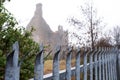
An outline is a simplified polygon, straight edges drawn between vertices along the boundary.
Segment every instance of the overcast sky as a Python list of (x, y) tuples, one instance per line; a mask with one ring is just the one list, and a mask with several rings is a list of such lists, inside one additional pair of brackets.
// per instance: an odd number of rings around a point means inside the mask
[[(20, 24), (20, 25), (25, 26), (27, 25), (30, 20), (33, 16), (35, 9), (37, 3), (42, 3), (43, 5), (43, 16), (46, 21), (50, 26), (53, 31), (56, 31), (58, 26), (59, 25), (63, 25), (64, 27), (64, 29), (68, 29), (68, 25), (67, 21), (66, 21), (68, 17), (75, 15), (79, 15), (79, 8), (82, 3), (83, 5), (83, 1), (85, 0), (11, 0), (11, 2), (5, 4), (7, 8), (15, 17)], [(119, 20), (120, 22), (120, 9), (119, 11), (120, 5), (120, 0), (93, 0), (96, 8), (97, 8), (97, 12), (100, 17), (103, 17), (103, 22), (107, 23), (107, 27), (111, 27), (116, 25), (120, 25)]]

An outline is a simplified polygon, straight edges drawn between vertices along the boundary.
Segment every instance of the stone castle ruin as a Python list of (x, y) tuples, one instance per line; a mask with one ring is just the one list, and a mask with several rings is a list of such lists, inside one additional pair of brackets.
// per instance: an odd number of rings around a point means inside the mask
[(48, 45), (52, 48), (53, 48), (57, 45), (61, 45), (63, 47), (64, 46), (68, 46), (68, 34), (67, 36), (68, 32), (66, 31), (64, 31), (62, 26), (60, 26), (58, 27), (58, 31), (54, 32), (51, 30), (49, 26), (46, 22), (42, 16), (42, 3), (41, 5), (40, 3), (36, 5), (36, 10), (33, 17), (27, 26), (26, 28), (29, 32), (33, 27), (34, 29), (34, 31), (32, 33), (32, 39), (38, 43), (43, 43), (44, 45)]

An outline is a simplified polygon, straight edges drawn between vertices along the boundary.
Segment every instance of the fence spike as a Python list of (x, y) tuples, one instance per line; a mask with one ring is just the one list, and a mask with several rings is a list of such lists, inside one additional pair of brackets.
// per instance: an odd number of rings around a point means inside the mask
[(105, 48), (105, 57), (104, 55), (105, 63), (105, 80), (108, 80), (108, 75), (109, 77), (108, 72), (108, 68), (107, 65), (108, 67), (107, 61), (108, 63), (107, 57), (107, 53), (108, 51), (106, 46)]
[(101, 56), (101, 70), (102, 68), (101, 72), (102, 71), (101, 75), (102, 77), (101, 76), (102, 80), (105, 80), (105, 62), (104, 57), (105, 53), (105, 49), (106, 48), (102, 47)]
[(39, 50), (40, 50), (39, 54), (37, 54), (35, 62), (34, 71), (34, 80), (43, 80), (43, 73), (44, 67), (43, 60), (44, 62), (43, 57), (43, 53), (44, 49), (43, 44), (41, 44)]
[(84, 68), (83, 70), (84, 74), (84, 80), (87, 80), (87, 57), (88, 53), (90, 53), (88, 49), (85, 48), (84, 51), (84, 64), (83, 62)]
[(68, 50), (66, 62), (66, 80), (71, 80), (71, 58), (72, 48), (70, 47), (68, 47)]
[(5, 72), (5, 80), (19, 80), (20, 68), (18, 61), (19, 53), (19, 46), (18, 42), (15, 42), (13, 45), (13, 49), (12, 53), (10, 53), (7, 57), (6, 67)]
[(98, 62), (99, 68), (99, 80), (101, 80), (102, 75), (102, 71), (100, 70), (102, 70), (101, 66), (102, 66), (101, 56), (102, 52), (102, 47), (99, 48), (100, 53), (97, 55), (99, 55), (98, 59), (99, 63)]
[(80, 48), (77, 49), (76, 60), (76, 68), (75, 72), (76, 80), (80, 80), (80, 50), (81, 52)]
[(95, 68), (95, 80), (98, 80), (98, 65), (99, 61), (98, 63), (98, 57), (100, 52), (100, 48), (101, 47), (97, 48), (97, 51), (95, 55), (94, 56)]
[(60, 76), (59, 75), (59, 55), (61, 48), (60, 46), (57, 46), (56, 49), (53, 59), (53, 80), (59, 80)]
[(120, 50), (118, 48), (117, 50), (117, 79), (120, 80), (120, 75), (119, 77), (120, 73)]
[(90, 59), (90, 80), (93, 80), (93, 65), (94, 67), (93, 60), (93, 55), (97, 52), (97, 48), (94, 49), (96, 50), (91, 50)]

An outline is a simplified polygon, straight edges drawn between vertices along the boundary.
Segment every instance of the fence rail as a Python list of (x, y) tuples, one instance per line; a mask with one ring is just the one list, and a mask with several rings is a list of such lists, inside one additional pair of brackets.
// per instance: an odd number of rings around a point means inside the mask
[[(84, 50), (83, 58), (79, 56), (81, 55), (81, 49), (77, 49), (77, 53), (75, 55), (76, 59), (75, 66), (73, 67), (71, 67), (71, 57), (73, 53), (72, 48), (68, 48), (68, 50), (66, 58), (66, 69), (64, 70), (59, 70), (59, 61), (61, 49), (60, 46), (57, 46), (55, 52), (53, 59), (53, 69), (52, 73), (44, 75), (44, 60), (43, 56), (44, 52), (43, 52), (44, 50), (43, 45), (40, 45), (40, 49), (39, 54), (37, 54), (35, 62), (34, 73), (34, 78), (29, 80), (63, 80), (71, 80), (71, 77), (74, 76), (75, 76), (75, 80), (81, 80), (81, 74), (82, 72), (83, 76), (82, 80), (120, 80), (119, 74), (120, 70), (119, 68), (120, 66), (120, 57), (119, 50), (115, 48), (101, 48), (93, 50)], [(7, 57), (6, 67), (5, 74), (5, 80), (19, 80), (20, 76), (20, 67), (21, 63), (18, 62), (19, 56), (19, 46), (17, 41), (14, 45), (13, 43), (13, 49), (12, 53), (10, 53)], [(83, 60), (83, 64), (80, 64), (81, 60), (82, 58)]]

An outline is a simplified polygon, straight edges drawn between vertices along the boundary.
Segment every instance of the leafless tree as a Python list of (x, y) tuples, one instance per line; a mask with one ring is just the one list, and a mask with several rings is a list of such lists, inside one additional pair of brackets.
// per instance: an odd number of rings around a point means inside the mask
[(82, 35), (77, 34), (74, 32), (73, 34), (79, 38), (78, 40), (81, 40), (81, 38), (84, 39), (84, 40), (88, 47), (89, 44), (93, 50), (94, 48), (95, 43), (98, 38), (99, 35), (101, 31), (101, 26), (102, 28), (101, 23), (101, 18), (98, 18), (97, 15), (96, 9), (94, 9), (93, 4), (93, 2), (91, 1), (84, 4), (86, 5), (82, 6), (81, 7), (81, 11), (80, 15), (84, 15), (82, 17), (78, 19), (79, 18), (72, 17), (69, 19), (69, 23), (73, 24), (74, 26), (78, 26), (75, 28), (79, 31), (77, 32), (82, 32)]
[(113, 32), (113, 36), (115, 43), (116, 46), (119, 47), (120, 47), (120, 26), (116, 26), (115, 28), (114, 26)]
[(111, 41), (111, 37), (102, 37), (96, 42), (95, 47), (112, 47)]

